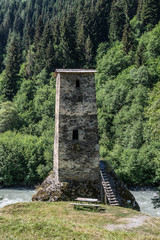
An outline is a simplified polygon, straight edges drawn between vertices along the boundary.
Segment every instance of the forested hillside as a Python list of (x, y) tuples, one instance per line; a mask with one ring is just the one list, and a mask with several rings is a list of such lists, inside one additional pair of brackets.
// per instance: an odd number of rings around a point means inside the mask
[(4, 186), (19, 185), (34, 185), (43, 180), (52, 168), (52, 160), (54, 128), (54, 111), (55, 81), (54, 72), (56, 68), (96, 68), (98, 72), (96, 76), (97, 99), (101, 157), (111, 162), (115, 170), (124, 181), (130, 185), (158, 185), (160, 178), (159, 154), (160, 150), (159, 126), (160, 106), (159, 94), (160, 90), (160, 25), (159, 21), (160, 4), (158, 0), (49, 0), (0, 0), (0, 185)]

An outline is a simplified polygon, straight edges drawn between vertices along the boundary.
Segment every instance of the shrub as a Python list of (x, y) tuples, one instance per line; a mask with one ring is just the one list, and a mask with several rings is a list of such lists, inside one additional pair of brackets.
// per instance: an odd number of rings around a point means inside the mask
[(52, 159), (53, 143), (52, 139), (47, 139), (43, 137), (32, 136), (30, 135), (26, 135), (14, 132), (9, 131), (1, 134), (0, 135), (0, 184), (4, 186), (12, 186), (16, 185), (27, 186), (32, 186), (36, 184), (41, 182), (51, 169), (52, 167)]

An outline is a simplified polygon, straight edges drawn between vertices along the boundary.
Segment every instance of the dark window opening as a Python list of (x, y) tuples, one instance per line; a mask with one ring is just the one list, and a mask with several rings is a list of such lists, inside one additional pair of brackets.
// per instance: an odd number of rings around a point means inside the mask
[(79, 88), (80, 86), (80, 81), (78, 80), (76, 80), (76, 88)]
[(73, 140), (78, 140), (78, 130), (73, 130)]

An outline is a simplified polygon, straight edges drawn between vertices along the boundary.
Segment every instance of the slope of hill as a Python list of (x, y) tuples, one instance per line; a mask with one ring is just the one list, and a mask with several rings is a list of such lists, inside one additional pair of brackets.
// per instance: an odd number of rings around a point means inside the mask
[(73, 239), (80, 240), (94, 240), (92, 239), (98, 240), (102, 239), (109, 240), (129, 240), (142, 240), (159, 239), (160, 218), (153, 218), (139, 213), (130, 209), (126, 209), (118, 207), (105, 206), (106, 210), (106, 213), (84, 211), (80, 211), (73, 209), (69, 202), (48, 203), (40, 202), (35, 202), (33, 203), (20, 203), (8, 206), (0, 210), (0, 239), (30, 239), (57, 239), (69, 240)]
[[(129, 185), (159, 185), (159, 152), (160, 148), (159, 135), (159, 75), (160, 37), (159, 33), (160, 5), (159, 1), (118, 0), (68, 0), (64, 1), (60, 0), (7, 0), (0, 0), (0, 158), (1, 162), (0, 169), (0, 185), (4, 186), (19, 185), (32, 185), (42, 181), (52, 168), (52, 157), (54, 126), (54, 112), (55, 80), (53, 72), (57, 68), (96, 68), (98, 72), (96, 81), (97, 87), (97, 96), (101, 157), (111, 161), (118, 175)], [(149, 122), (151, 127), (147, 127)], [(151, 90), (152, 94), (148, 95)]]

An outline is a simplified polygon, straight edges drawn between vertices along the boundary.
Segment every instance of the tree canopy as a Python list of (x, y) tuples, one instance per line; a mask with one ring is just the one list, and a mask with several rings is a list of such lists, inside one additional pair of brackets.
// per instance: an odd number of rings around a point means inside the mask
[[(160, 165), (159, 161), (160, 141), (160, 128), (159, 124), (160, 100), (160, 29), (159, 16), (160, 4), (158, 0), (97, 0), (93, 1), (87, 0), (9, 0), (0, 0), (0, 143), (0, 185), (30, 185), (40, 182), (49, 172), (52, 168), (52, 160), (54, 125), (55, 81), (54, 72), (56, 68), (97, 68), (96, 80), (98, 118), (100, 141), (100, 151), (101, 157), (110, 162), (120, 177), (130, 185), (155, 185), (159, 184)], [(13, 169), (17, 166), (17, 176)], [(7, 165), (11, 165), (8, 171)]]

